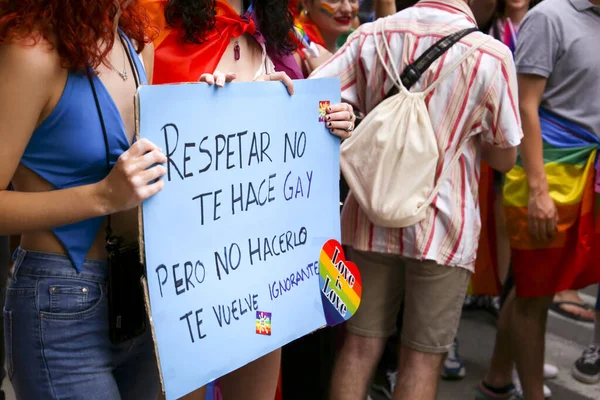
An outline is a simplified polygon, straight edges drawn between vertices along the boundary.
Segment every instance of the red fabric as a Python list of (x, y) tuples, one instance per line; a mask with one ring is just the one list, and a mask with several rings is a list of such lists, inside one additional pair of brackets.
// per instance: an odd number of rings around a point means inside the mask
[(496, 198), (494, 187), (494, 170), (486, 164), (482, 162), (480, 176), (479, 191), (480, 213), (482, 226), (480, 235), (479, 244), (475, 266), (475, 272), (471, 278), (471, 283), (470, 294), (478, 296), (499, 296), (501, 291), (502, 284), (499, 280), (498, 273), (498, 267), (496, 231), (496, 224), (494, 210), (494, 205)]
[(310, 41), (320, 45), (320, 46), (325, 47), (325, 43), (323, 39), (317, 26), (305, 15), (301, 15), (296, 21), (296, 25), (301, 27), (308, 37)]
[[(594, 217), (594, 205), (596, 195), (594, 191), (595, 176), (590, 173), (580, 208), (580, 216), (576, 222), (566, 230), (565, 240), (560, 247), (531, 249), (519, 249), (512, 245), (512, 265), (517, 295), (521, 297), (536, 297), (549, 296), (567, 290), (578, 290), (594, 284), (600, 283), (600, 219)], [(526, 214), (527, 210), (523, 208), (522, 212)]]
[(300, 0), (289, 0), (288, 3), (288, 7), (290, 11), (294, 17), (295, 18), (299, 17), (300, 13)]
[(200, 44), (181, 44), (181, 37), (179, 32), (171, 29), (164, 39), (155, 49), (155, 59), (153, 83), (157, 84), (191, 82), (197, 82), (203, 73), (214, 73), (220, 61), (232, 38), (236, 38), (246, 33), (253, 35), (256, 30), (253, 20), (240, 17), (230, 5), (223, 0), (217, 0), (216, 6), (215, 29), (206, 36), (206, 40)]

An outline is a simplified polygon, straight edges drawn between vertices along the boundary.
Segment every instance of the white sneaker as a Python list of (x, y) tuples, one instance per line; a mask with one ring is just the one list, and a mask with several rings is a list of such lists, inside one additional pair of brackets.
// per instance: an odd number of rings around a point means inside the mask
[[(515, 388), (515, 392), (519, 398), (524, 398), (522, 387), (516, 368), (514, 368), (512, 376), (513, 384)], [(552, 394), (551, 390), (548, 386), (544, 385), (543, 389), (545, 398), (548, 399), (552, 397)], [(553, 368), (556, 369), (556, 367)]]
[(544, 379), (555, 379), (558, 375), (559, 371), (557, 367), (553, 365), (549, 364), (544, 364)]
[(387, 371), (389, 372), (386, 372), (386, 375), (390, 384), (391, 393), (393, 394), (397, 381), (397, 371), (391, 372)]

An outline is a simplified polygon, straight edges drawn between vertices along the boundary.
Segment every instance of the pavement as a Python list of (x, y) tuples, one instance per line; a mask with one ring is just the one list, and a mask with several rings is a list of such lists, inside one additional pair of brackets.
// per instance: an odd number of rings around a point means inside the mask
[[(438, 400), (474, 400), (474, 390), (487, 369), (495, 341), (495, 320), (485, 312), (467, 312), (463, 317), (459, 331), (460, 354), (466, 366), (467, 374), (465, 380), (454, 382), (442, 382), (439, 391)], [(560, 369), (558, 378), (547, 382), (553, 393), (552, 400), (600, 400), (600, 384), (592, 385), (587, 385), (580, 383), (573, 379), (570, 372), (574, 361), (581, 356), (584, 346), (578, 343), (549, 332), (546, 336), (546, 362), (555, 365)]]
[[(570, 371), (575, 360), (578, 359), (591, 338), (593, 328), (593, 324), (578, 323), (550, 312), (548, 326), (548, 332), (546, 336), (546, 362), (559, 367), (559, 375), (556, 379), (547, 381), (547, 385), (551, 388), (553, 395), (551, 400), (600, 400), (600, 384), (588, 385), (580, 383), (573, 378)], [(467, 377), (460, 381), (441, 381), (437, 400), (473, 400), (476, 387), (487, 369), (495, 341), (495, 319), (488, 313), (484, 311), (465, 311), (463, 315), (459, 329), (459, 351), (467, 370)], [(593, 287), (582, 291), (581, 296), (589, 303), (595, 302), (597, 288)], [(384, 398), (373, 396), (373, 400), (385, 400)]]

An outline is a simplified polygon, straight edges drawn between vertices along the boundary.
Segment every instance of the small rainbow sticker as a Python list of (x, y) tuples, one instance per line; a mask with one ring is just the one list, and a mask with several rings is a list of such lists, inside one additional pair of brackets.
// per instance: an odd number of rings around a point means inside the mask
[(334, 326), (350, 319), (356, 312), (360, 304), (362, 292), (362, 281), (358, 269), (354, 263), (346, 261), (342, 247), (338, 241), (334, 240), (329, 240), (323, 247), (320, 254), (319, 264), (320, 274), (320, 288), (322, 301), (325, 315), (328, 326)]
[(271, 336), (271, 313), (258, 311), (256, 313), (256, 334)]
[(319, 118), (319, 122), (324, 122), (325, 120), (327, 108), (330, 106), (330, 102), (328, 101), (320, 101), (319, 104), (319, 115), (318, 113)]
[(334, 15), (335, 11), (332, 6), (322, 2), (320, 6), (320, 11), (327, 15), (331, 17)]

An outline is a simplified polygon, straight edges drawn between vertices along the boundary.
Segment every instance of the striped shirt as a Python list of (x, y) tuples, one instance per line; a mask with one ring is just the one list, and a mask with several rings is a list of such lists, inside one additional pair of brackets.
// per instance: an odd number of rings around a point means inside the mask
[[(502, 149), (518, 146), (522, 137), (515, 69), (511, 51), (499, 41), (489, 40), (448, 77), (425, 99), (441, 153), (436, 180), (440, 176), (444, 167), (449, 164), (463, 138), (469, 137), (468, 142), (426, 214), (426, 218), (418, 224), (402, 229), (392, 229), (375, 226), (360, 209), (351, 192), (342, 210), (342, 242), (358, 250), (394, 254), (421, 260), (432, 260), (441, 265), (460, 267), (473, 271), (481, 226), (478, 198), (478, 192), (482, 139)], [(413, 62), (439, 39), (456, 31), (476, 26), (475, 19), (466, 2), (461, 0), (422, 0), (417, 5), (389, 17), (386, 22), (386, 36), (400, 69)], [(373, 37), (373, 24), (365, 24), (349, 37), (347, 43), (326, 63), (314, 72), (310, 78), (341, 77), (342, 99), (366, 114), (379, 104), (393, 85), (377, 58)], [(413, 87), (411, 91), (422, 91), (435, 81), (445, 66), (453, 65), (484, 33), (477, 32), (466, 36), (437, 60)]]

